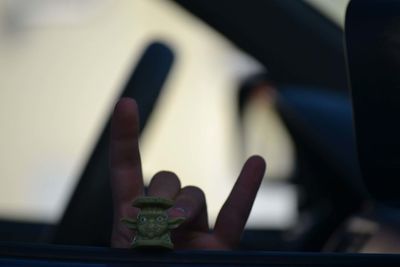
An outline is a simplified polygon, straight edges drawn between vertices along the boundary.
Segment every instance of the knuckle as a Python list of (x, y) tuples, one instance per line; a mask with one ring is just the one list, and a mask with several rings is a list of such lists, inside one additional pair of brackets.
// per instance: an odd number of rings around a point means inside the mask
[(205, 200), (205, 194), (202, 189), (198, 188), (200, 187), (192, 186), (187, 186), (182, 189), (183, 192), (191, 195), (197, 198), (198, 199)]
[(168, 171), (159, 171), (159, 172), (155, 174), (151, 180), (150, 184), (164, 182), (162, 183), (167, 183), (176, 184), (180, 186), (180, 181), (178, 177), (175, 173)]
[(155, 177), (160, 176), (173, 176), (177, 177), (177, 175), (173, 172), (165, 170), (164, 170), (157, 172), (155, 175)]

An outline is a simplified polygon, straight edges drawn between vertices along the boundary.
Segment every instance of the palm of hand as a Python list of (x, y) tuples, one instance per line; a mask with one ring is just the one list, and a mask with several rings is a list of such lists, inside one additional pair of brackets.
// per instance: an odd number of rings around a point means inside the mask
[[(204, 194), (200, 188), (189, 186), (182, 188), (178, 177), (173, 173), (164, 171), (156, 174), (151, 181), (147, 192), (149, 196), (158, 196), (175, 200), (174, 207), (169, 210), (169, 217), (185, 217), (186, 221), (173, 233), (172, 238), (176, 248), (181, 249), (217, 249), (222, 250), (235, 248), (238, 244), (257, 192), (265, 172), (265, 162), (260, 156), (253, 156), (245, 163), (239, 176), (228, 198), (220, 211), (213, 231), (209, 231), (206, 202)], [(129, 248), (134, 232), (126, 227), (120, 220), (122, 217), (136, 218), (139, 210), (131, 206), (133, 200), (144, 195), (144, 189), (138, 141), (139, 133), (139, 126), (137, 106), (134, 100), (126, 98), (118, 102), (114, 111), (111, 130), (110, 160), (111, 168), (111, 184), (113, 196), (114, 219), (111, 243), (112, 247)]]

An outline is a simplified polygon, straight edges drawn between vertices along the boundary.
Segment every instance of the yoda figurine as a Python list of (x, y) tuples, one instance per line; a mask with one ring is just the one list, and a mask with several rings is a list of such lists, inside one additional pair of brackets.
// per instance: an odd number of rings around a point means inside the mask
[(170, 219), (167, 214), (167, 210), (173, 206), (173, 201), (168, 199), (157, 197), (139, 197), (133, 202), (132, 206), (139, 208), (140, 210), (136, 219), (123, 218), (122, 221), (129, 228), (136, 231), (136, 234), (131, 245), (132, 248), (146, 248), (151, 247), (173, 249), (173, 244), (170, 237), (170, 230), (178, 227), (184, 220), (182, 217)]

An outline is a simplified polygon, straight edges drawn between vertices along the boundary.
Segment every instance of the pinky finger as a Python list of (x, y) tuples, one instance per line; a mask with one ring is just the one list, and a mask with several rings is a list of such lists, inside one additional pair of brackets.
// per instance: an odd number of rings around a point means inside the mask
[(221, 240), (230, 247), (234, 247), (238, 245), (244, 228), (263, 177), (265, 172), (266, 166), (264, 159), (258, 156), (253, 156), (247, 160), (243, 167), (241, 172), (228, 198), (224, 204), (218, 216), (213, 233)]

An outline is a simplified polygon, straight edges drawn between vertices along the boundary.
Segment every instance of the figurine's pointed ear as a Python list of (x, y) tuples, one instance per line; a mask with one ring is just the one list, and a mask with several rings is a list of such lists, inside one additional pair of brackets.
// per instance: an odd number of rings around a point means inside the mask
[(174, 229), (180, 226), (185, 220), (185, 218), (183, 217), (179, 217), (175, 218), (169, 219), (168, 225), (169, 223), (169, 229)]
[(121, 221), (123, 223), (129, 228), (132, 229), (136, 229), (137, 227), (137, 220), (134, 219), (122, 218)]

